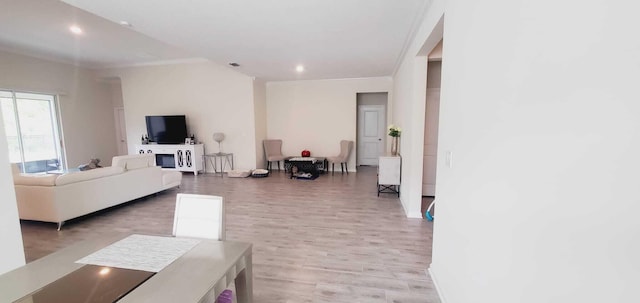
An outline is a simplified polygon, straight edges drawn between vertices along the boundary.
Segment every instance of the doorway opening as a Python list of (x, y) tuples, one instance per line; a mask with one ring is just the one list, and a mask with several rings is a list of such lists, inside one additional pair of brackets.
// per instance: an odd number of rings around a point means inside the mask
[(424, 135), (423, 167), (422, 190), (422, 213), (426, 215), (427, 211), (431, 216), (435, 210), (432, 209), (428, 211), (428, 209), (435, 199), (436, 177), (437, 155), (439, 120), (440, 97), (441, 83), (442, 55), (442, 51), (443, 41), (441, 40), (428, 55), (427, 70), (426, 97)]
[(356, 151), (356, 166), (377, 166), (379, 157), (384, 155), (386, 147), (386, 134), (387, 114), (388, 92), (379, 92), (377, 93), (357, 93), (357, 124), (356, 128), (357, 134), (356, 140), (357, 144)]
[(122, 87), (120, 78), (107, 78), (103, 80), (108, 83), (110, 87), (111, 95), (111, 99), (112, 105), (114, 109), (114, 117), (117, 149), (118, 151), (118, 155), (127, 155), (128, 153), (127, 134), (125, 118), (125, 112), (123, 98)]

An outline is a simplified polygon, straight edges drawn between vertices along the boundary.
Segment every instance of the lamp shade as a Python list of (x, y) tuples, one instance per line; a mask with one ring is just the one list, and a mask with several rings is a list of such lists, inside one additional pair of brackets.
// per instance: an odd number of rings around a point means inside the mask
[(221, 133), (217, 132), (219, 133), (214, 133), (213, 136), (214, 141), (218, 142), (218, 143), (222, 142), (225, 138), (225, 137), (224, 133)]

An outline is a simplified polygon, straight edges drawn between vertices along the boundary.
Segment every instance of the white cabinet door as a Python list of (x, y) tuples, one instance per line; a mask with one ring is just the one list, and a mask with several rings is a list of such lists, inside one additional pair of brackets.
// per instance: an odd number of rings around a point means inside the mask
[(379, 158), (379, 162), (378, 183), (382, 185), (400, 185), (401, 173), (401, 158), (398, 156), (384, 156)]
[[(164, 169), (170, 169), (187, 172), (192, 172), (196, 175), (205, 168), (204, 167), (202, 160), (204, 152), (204, 145), (200, 144), (188, 145), (150, 144), (148, 145), (136, 145), (136, 151), (141, 154), (147, 153), (156, 154), (157, 156), (172, 156), (174, 163), (174, 167), (163, 166)], [(159, 164), (157, 165), (164, 166)]]

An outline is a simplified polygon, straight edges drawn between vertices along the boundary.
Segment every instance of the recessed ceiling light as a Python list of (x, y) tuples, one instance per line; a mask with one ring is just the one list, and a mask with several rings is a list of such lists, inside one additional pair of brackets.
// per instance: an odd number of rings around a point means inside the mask
[(121, 21), (118, 23), (122, 26), (127, 27), (132, 27), (134, 26), (130, 23), (126, 21)]
[(74, 34), (79, 35), (83, 33), (83, 31), (80, 27), (76, 25), (73, 25), (69, 27), (69, 30)]
[(297, 65), (296, 67), (296, 71), (299, 72), (303, 72), (305, 69), (303, 65)]
[(229, 62), (229, 65), (234, 67), (238, 67), (241, 65), (235, 62), (231, 62), (230, 64)]

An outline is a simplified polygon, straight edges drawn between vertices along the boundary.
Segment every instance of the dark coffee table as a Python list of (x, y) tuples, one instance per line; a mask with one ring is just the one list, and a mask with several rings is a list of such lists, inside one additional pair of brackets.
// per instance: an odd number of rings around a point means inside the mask
[(288, 167), (290, 174), (290, 178), (307, 179), (314, 179), (318, 177), (320, 173), (324, 173), (325, 169), (327, 166), (327, 162), (326, 158), (322, 157), (294, 157), (285, 160), (285, 171)]

